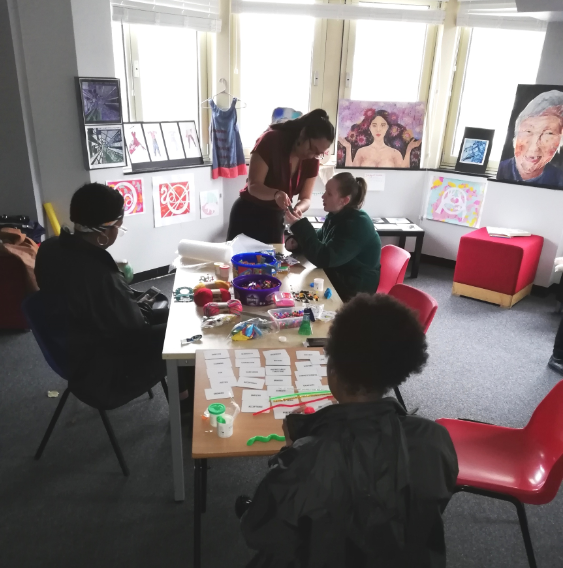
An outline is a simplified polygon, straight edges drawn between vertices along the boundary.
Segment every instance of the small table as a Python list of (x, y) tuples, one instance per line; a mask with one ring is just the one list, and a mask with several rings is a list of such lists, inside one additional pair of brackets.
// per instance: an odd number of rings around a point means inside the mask
[[(276, 454), (286, 443), (273, 440), (267, 443), (257, 442), (250, 446), (245, 445), (250, 438), (258, 435), (267, 436), (273, 433), (283, 435), (282, 420), (275, 419), (273, 411), (256, 415), (241, 412), (236, 419), (232, 437), (224, 439), (218, 437), (216, 430), (210, 427), (201, 417), (206, 408), (213, 402), (206, 399), (204, 389), (210, 387), (203, 350), (197, 350), (196, 357), (194, 399), (194, 415), (192, 449), (194, 464), (194, 568), (201, 568), (201, 516), (206, 510), (207, 476), (207, 459), (212, 458), (256, 456), (268, 456)], [(297, 348), (304, 351), (305, 347), (290, 348), (279, 342), (273, 348), (286, 349), (291, 361), (292, 375), (292, 382), (295, 382), (294, 374)], [(242, 400), (242, 388), (232, 387), (235, 402), (241, 406)], [(253, 342), (243, 342), (240, 348), (256, 348), (259, 344)], [(234, 370), (235, 368), (235, 349), (230, 349), (229, 353)], [(260, 353), (261, 363), (265, 366), (265, 360), (262, 347)], [(323, 353), (322, 349), (308, 348), (308, 350)], [(327, 386), (327, 377), (322, 377), (322, 384)], [(314, 322), (313, 327), (320, 327)], [(298, 336), (302, 341), (304, 336)]]
[[(191, 303), (175, 302), (172, 298), (162, 357), (167, 361), (167, 378), (169, 386), (169, 415), (171, 436), (174, 495), (176, 501), (183, 501), (185, 497), (181, 431), (180, 405), (178, 387), (178, 366), (194, 366), (196, 350), (207, 349), (248, 348), (285, 348), (301, 346), (305, 337), (298, 335), (298, 329), (286, 329), (277, 334), (266, 334), (261, 338), (239, 344), (231, 342), (227, 337), (232, 326), (226, 325), (216, 328), (201, 330), (202, 309)], [(324, 287), (332, 289), (332, 296), (329, 301), (320, 296), (318, 304), (324, 304), (325, 310), (336, 311), (343, 305), (341, 299), (323, 270), (317, 268), (308, 261), (302, 260), (302, 264), (293, 266), (288, 274), (277, 274), (282, 283), (281, 291), (309, 289), (309, 284), (316, 278), (324, 278)], [(179, 268), (175, 274), (174, 289), (183, 286), (193, 287), (198, 283), (200, 277), (212, 271), (212, 265), (206, 265), (197, 269)], [(326, 337), (331, 324), (318, 321), (313, 324), (313, 337)], [(264, 314), (265, 319), (269, 317), (266, 312), (276, 306), (255, 307), (244, 306), (243, 312)], [(180, 340), (202, 333), (203, 338), (202, 342), (181, 346)], [(278, 338), (281, 334), (287, 338), (287, 343), (281, 343)], [(242, 319), (248, 319), (253, 316), (249, 315)]]
[[(406, 237), (416, 237), (414, 254), (412, 260), (410, 278), (417, 278), (418, 274), (423, 243), (425, 232), (421, 227), (412, 222), (407, 218), (400, 218), (400, 220), (405, 220), (407, 223), (395, 223), (396, 218), (372, 218), (376, 230), (381, 236), (390, 237), (399, 237), (399, 246), (404, 249), (406, 245)], [(324, 217), (308, 217), (313, 227), (317, 229), (322, 227)], [(389, 229), (384, 226), (389, 224)]]

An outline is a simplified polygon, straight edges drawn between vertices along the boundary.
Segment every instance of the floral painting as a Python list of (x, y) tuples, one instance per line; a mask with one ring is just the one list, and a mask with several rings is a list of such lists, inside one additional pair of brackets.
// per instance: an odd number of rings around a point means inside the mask
[(482, 209), (486, 188), (486, 181), (473, 181), (433, 176), (425, 211), (425, 217), (431, 220), (466, 226), (474, 228), (479, 227)]
[(426, 107), (424, 102), (403, 103), (395, 102), (372, 102), (341, 99), (339, 103), (338, 116), (338, 134), (337, 167), (346, 168), (350, 167), (371, 168), (405, 168), (416, 169), (420, 168), (424, 119)]

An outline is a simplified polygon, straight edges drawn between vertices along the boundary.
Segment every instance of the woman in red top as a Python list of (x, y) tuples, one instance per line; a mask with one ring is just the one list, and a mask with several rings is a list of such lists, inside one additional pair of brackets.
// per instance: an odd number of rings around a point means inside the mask
[(227, 240), (231, 240), (241, 233), (266, 243), (283, 243), (284, 212), (292, 202), (293, 196), (299, 196), (295, 209), (300, 217), (309, 207), (314, 185), (319, 169), (318, 157), (327, 151), (334, 139), (335, 132), (326, 112), (321, 109), (316, 109), (299, 118), (279, 124), (273, 124), (257, 141), (251, 155), (247, 184), (233, 205), (230, 216)]

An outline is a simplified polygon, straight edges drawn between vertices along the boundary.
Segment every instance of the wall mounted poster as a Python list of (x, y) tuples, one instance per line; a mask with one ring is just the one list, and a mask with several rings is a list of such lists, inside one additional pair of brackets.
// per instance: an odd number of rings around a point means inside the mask
[(155, 227), (159, 227), (174, 224), (186, 222), (193, 220), (195, 216), (193, 211), (192, 200), (194, 196), (194, 176), (190, 173), (171, 176), (156, 176), (152, 178), (153, 190), (154, 217)]
[(384, 168), (407, 168), (416, 169), (420, 168), (423, 127), (426, 107), (424, 102), (403, 103), (355, 101), (341, 98), (338, 109), (338, 134), (337, 167)]
[(484, 174), (486, 170), (491, 152), (494, 135), (495, 130), (466, 127), (464, 133), (455, 169), (459, 171), (476, 174)]
[(481, 180), (465, 180), (433, 175), (424, 214), (427, 219), (476, 228), (479, 227), (483, 202), (487, 183)]
[(168, 158), (162, 133), (159, 123), (143, 123), (142, 125), (147, 143), (147, 148), (152, 162), (163, 161), (169, 160)]
[(195, 121), (187, 121), (183, 122), (179, 122), (179, 126), (186, 155), (187, 158), (200, 158), (202, 157)]
[(518, 85), (513, 109), (497, 175), (498, 180), (518, 182), (555, 189), (563, 189), (563, 157), (560, 150), (563, 131), (563, 86), (551, 85)]
[(150, 158), (145, 137), (143, 131), (141, 123), (125, 123), (124, 128), (125, 138), (130, 159), (132, 164), (136, 164), (150, 162)]
[(120, 125), (104, 126), (100, 125), (96, 126), (90, 126), (86, 125), (86, 145), (88, 165), (90, 169), (96, 169), (123, 166), (126, 165), (122, 126)]
[(219, 215), (221, 203), (221, 193), (217, 190), (211, 190), (207, 191), (200, 191), (200, 201), (201, 217), (202, 219)]
[(143, 195), (143, 180), (139, 178), (140, 179), (132, 179), (113, 181), (107, 181), (106, 185), (115, 189), (121, 193), (124, 199), (124, 212), (125, 216), (133, 215), (137, 214), (144, 213), (145, 209)]
[(82, 110), (85, 124), (102, 123), (120, 123), (122, 120), (122, 115), (119, 78), (77, 78)]
[(185, 159), (185, 156), (178, 123), (176, 122), (162, 122), (161, 124), (163, 136), (165, 142), (168, 155), (170, 160)]

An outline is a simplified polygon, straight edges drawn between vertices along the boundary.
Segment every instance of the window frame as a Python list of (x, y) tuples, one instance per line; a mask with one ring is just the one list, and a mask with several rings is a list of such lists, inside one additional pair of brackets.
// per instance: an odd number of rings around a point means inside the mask
[[(141, 86), (142, 78), (134, 76), (134, 62), (139, 60), (138, 40), (134, 27), (141, 24), (131, 24), (120, 22), (122, 34), (125, 73), (126, 77), (126, 84), (120, 87), (126, 89), (126, 97), (129, 114), (129, 122), (143, 122)], [(198, 54), (197, 60), (198, 64), (197, 78), (198, 84), (198, 110), (197, 117), (194, 117), (199, 128), (198, 132), (203, 158), (209, 158), (209, 113), (204, 111), (201, 107), (201, 102), (208, 98), (208, 94), (210, 87), (208, 79), (210, 72), (211, 57), (209, 57), (209, 52), (212, 41), (212, 33), (196, 31), (196, 39)], [(191, 120), (191, 117), (185, 117), (185, 120)]]

